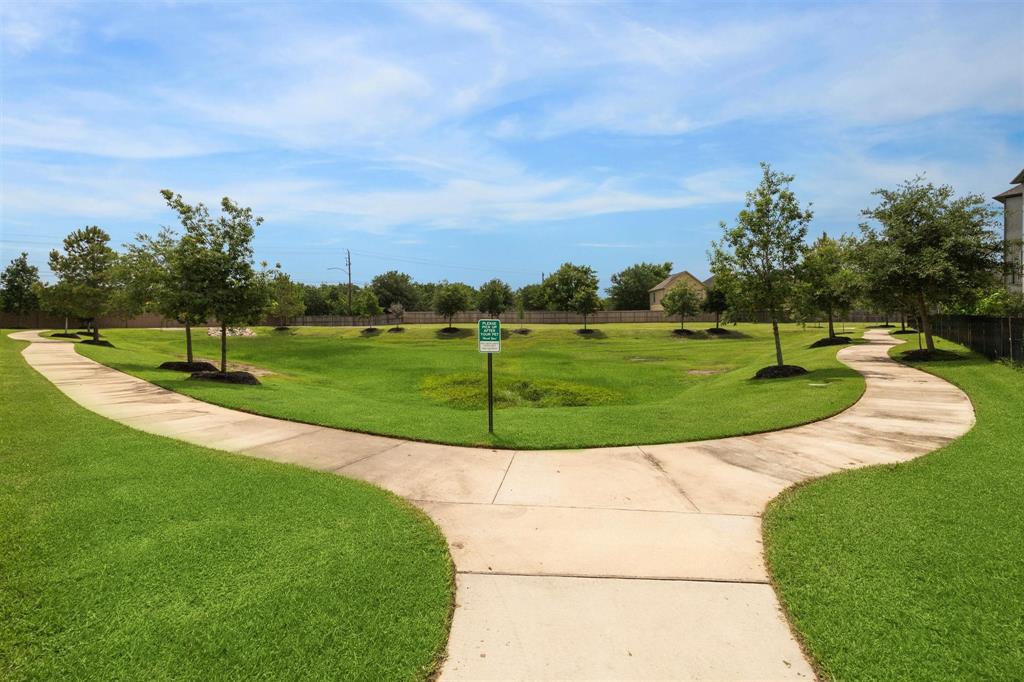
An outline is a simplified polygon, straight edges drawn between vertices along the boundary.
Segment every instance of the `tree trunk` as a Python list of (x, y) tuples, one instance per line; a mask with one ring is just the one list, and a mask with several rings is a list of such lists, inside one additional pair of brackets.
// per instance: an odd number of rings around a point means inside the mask
[(68, 333), (68, 317), (66, 314), (64, 317), (64, 334), (67, 335)]
[(186, 350), (187, 360), (189, 363), (193, 363), (193, 350), (192, 343), (191, 326), (190, 322), (186, 321), (185, 323), (186, 343)]
[(221, 372), (226, 374), (227, 341), (226, 324), (222, 322), (221, 329)]
[(100, 334), (98, 325), (94, 320), (92, 326), (92, 331), (93, 339), (94, 343), (98, 343), (100, 338)]
[(772, 326), (774, 338), (777, 364), (780, 368), (784, 365), (781, 344), (780, 333), (779, 331), (777, 317), (774, 311), (772, 311)]
[(835, 336), (833, 313), (831, 306), (827, 309), (828, 323), (828, 334), (829, 338), (834, 338)]
[(931, 330), (931, 326), (928, 314), (927, 307), (923, 292), (918, 292), (918, 304), (920, 312), (921, 326), (921, 331), (924, 331), (926, 345), (929, 352), (934, 352), (935, 348), (934, 341)]
[(715, 328), (717, 329), (719, 328), (720, 318), (720, 313), (716, 311)]
[(901, 332), (906, 332), (906, 314), (903, 312), (900, 313)]

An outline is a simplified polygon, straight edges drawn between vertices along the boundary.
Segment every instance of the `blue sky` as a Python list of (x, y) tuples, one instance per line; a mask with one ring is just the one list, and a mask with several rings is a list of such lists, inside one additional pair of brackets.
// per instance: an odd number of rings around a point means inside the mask
[(606, 285), (610, 274), (636, 261), (666, 261), (704, 276), (708, 244), (739, 211), (744, 192), (756, 184), (761, 159), (796, 176), (797, 195), (815, 206), (814, 232), (853, 231), (874, 190), (921, 173), (964, 192), (999, 193), (1024, 165), (1024, 33), (1019, 3), (699, 4), (335, 3), (7, 3), (2, 5), (2, 257), (5, 262), (24, 249), (45, 274), (45, 255), (69, 230), (91, 223), (106, 228), (117, 244), (175, 222), (157, 192), (164, 186), (213, 206), (226, 194), (267, 218), (256, 239), (257, 258), (276, 261), (303, 282), (333, 281), (345, 247), (352, 249), (356, 282), (395, 267), (423, 280), (456, 279), (476, 284), (494, 275), (521, 286), (568, 260), (595, 266)]

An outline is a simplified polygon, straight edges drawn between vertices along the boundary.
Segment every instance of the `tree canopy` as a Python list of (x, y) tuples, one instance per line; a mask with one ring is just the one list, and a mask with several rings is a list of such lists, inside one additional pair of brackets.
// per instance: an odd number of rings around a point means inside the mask
[(697, 314), (700, 308), (702, 296), (692, 287), (684, 282), (677, 282), (665, 295), (660, 302), (664, 310), (669, 316), (680, 315), (680, 329), (684, 329), (685, 318)]
[(416, 305), (418, 297), (418, 291), (410, 275), (396, 270), (392, 270), (379, 274), (372, 279), (369, 286), (373, 289), (381, 306), (386, 309), (396, 302), (400, 303), (404, 309), (411, 309)]
[(861, 287), (854, 260), (856, 243), (846, 236), (836, 240), (823, 233), (807, 250), (800, 268), (799, 277), (802, 283), (806, 285), (806, 299), (812, 309), (825, 314), (828, 324), (828, 333), (830, 338), (835, 337), (834, 324), (835, 315), (847, 312), (861, 294)]
[(581, 291), (593, 290), (596, 294), (598, 286), (598, 279), (594, 270), (587, 266), (582, 266), (567, 262), (561, 265), (559, 269), (544, 279), (542, 285), (544, 292), (547, 308), (553, 310), (572, 310), (574, 301)]
[(467, 309), (470, 303), (465, 284), (442, 282), (436, 289), (433, 302), (433, 308), (436, 313), (447, 319), (449, 328), (452, 326), (452, 321), (455, 315)]
[(92, 321), (93, 340), (99, 342), (98, 317), (107, 311), (113, 289), (112, 282), (113, 269), (118, 255), (109, 245), (109, 235), (99, 227), (89, 226), (72, 232), (63, 240), (63, 252), (54, 249), (50, 252), (48, 261), (51, 271), (56, 274), (63, 285), (62, 296), (71, 302), (70, 308), (78, 316)]
[(19, 256), (12, 260), (0, 275), (0, 310), (21, 315), (38, 310), (39, 304), (36, 285), (39, 281), (38, 268), (28, 263), (28, 253), (22, 252)]
[(867, 223), (861, 226), (865, 239), (875, 243), (890, 270), (888, 278), (900, 280), (902, 289), (912, 300), (920, 320), (929, 352), (935, 350), (930, 321), (931, 312), (939, 306), (971, 303), (981, 291), (997, 286), (1002, 270), (1004, 243), (993, 230), (996, 214), (981, 195), (968, 195), (957, 198), (952, 187), (927, 182), (920, 176), (903, 183), (894, 189), (879, 189), (872, 193), (880, 199), (878, 205), (863, 211), (864, 216), (877, 222), (881, 228), (877, 230)]
[(649, 291), (671, 274), (672, 262), (666, 262), (659, 264), (640, 262), (612, 275), (611, 279), (612, 285), (607, 290), (612, 308), (618, 310), (645, 310), (649, 308)]
[(477, 300), (478, 310), (496, 318), (512, 307), (514, 300), (514, 295), (509, 285), (499, 279), (492, 279), (481, 286), (477, 294)]

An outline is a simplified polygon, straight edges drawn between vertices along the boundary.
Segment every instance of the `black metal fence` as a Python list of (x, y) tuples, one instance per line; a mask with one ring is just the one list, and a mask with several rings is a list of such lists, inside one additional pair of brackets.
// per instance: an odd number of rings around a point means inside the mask
[(965, 346), (992, 359), (1004, 359), (1018, 363), (1024, 362), (1024, 318), (991, 317), (958, 315), (938, 315), (932, 319), (933, 333), (946, 339)]

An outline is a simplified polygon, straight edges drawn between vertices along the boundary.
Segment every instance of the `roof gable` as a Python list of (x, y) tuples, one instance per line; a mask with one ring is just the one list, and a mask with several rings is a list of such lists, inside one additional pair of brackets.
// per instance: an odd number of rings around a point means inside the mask
[(649, 290), (649, 292), (653, 292), (666, 289), (668, 288), (681, 279), (687, 279), (704, 289), (704, 285), (693, 275), (687, 271), (682, 271), (678, 273), (674, 273)]

